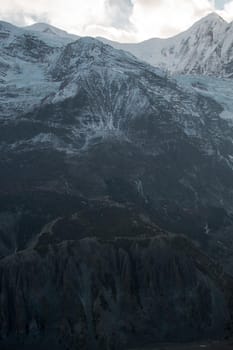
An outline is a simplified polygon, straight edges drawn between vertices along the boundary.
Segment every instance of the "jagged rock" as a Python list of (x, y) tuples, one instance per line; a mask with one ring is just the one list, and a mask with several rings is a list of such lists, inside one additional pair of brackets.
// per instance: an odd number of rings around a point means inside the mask
[(46, 254), (39, 250), (28, 250), (6, 258), (0, 262), (0, 322), (1, 349), (13, 349), (17, 344), (17, 349), (26, 349), (30, 346), (36, 349), (46, 349), (52, 346), (57, 349), (120, 349), (137, 344), (168, 340), (188, 341), (205, 337), (221, 337), (231, 316), (228, 311), (229, 293), (232, 293), (232, 279), (223, 274), (221, 269), (182, 236), (165, 234), (150, 238), (122, 238), (111, 240), (84, 239), (76, 242), (72, 241), (64, 242), (57, 245), (50, 245)]

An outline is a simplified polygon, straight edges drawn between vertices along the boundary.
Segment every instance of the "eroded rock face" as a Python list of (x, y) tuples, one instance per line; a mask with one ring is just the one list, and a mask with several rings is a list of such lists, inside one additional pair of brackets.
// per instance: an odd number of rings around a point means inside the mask
[(147, 342), (170, 340), (191, 340), (205, 337), (222, 336), (229, 317), (227, 296), (232, 284), (212, 262), (183, 237), (165, 234), (152, 238), (139, 238), (107, 240), (85, 239), (76, 242), (70, 241), (54, 245), (43, 251), (43, 246), (2, 259), (0, 266), (0, 321), (1, 349), (30, 349), (46, 349), (52, 346), (56, 349), (122, 349), (126, 346)]

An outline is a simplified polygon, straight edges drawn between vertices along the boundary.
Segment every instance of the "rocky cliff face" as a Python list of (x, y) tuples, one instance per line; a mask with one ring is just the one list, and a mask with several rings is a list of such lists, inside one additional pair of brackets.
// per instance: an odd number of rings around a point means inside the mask
[(29, 250), (4, 259), (0, 262), (0, 294), (1, 298), (0, 319), (1, 349), (24, 349), (46, 349), (52, 347), (59, 349), (117, 349), (149, 342), (169, 340), (188, 340), (222, 335), (229, 319), (227, 294), (231, 287), (232, 280), (227, 280), (212, 262), (198, 252), (195, 247), (184, 238), (165, 234), (151, 238), (122, 239), (108, 240), (84, 239), (77, 242), (69, 241), (53, 246), (46, 252), (43, 246), (37, 246), (35, 250)]

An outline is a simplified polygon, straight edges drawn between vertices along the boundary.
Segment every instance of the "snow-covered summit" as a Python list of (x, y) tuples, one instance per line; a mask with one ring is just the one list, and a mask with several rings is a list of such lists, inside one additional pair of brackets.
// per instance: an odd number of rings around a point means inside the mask
[(216, 23), (216, 24), (221, 22), (227, 24), (227, 22), (219, 15), (215, 12), (211, 12), (213, 13), (210, 13), (196, 22), (192, 27), (198, 26), (199, 25), (203, 23)]
[(172, 73), (193, 74), (199, 74), (229, 77), (233, 77), (233, 34), (233, 24), (227, 22), (215, 13), (211, 13), (197, 22), (190, 28), (186, 31), (168, 39), (161, 39), (155, 38), (136, 44), (121, 44), (116, 42), (112, 42), (102, 38), (103, 41), (119, 49), (127, 50), (139, 58), (151, 64), (162, 68)]

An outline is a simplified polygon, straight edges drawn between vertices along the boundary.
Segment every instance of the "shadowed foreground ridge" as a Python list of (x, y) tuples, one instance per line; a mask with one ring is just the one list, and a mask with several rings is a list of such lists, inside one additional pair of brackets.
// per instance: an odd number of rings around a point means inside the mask
[(145, 238), (118, 238), (111, 240), (88, 238), (77, 241), (71, 241), (50, 245), (46, 253), (42, 247), (37, 247), (4, 259), (0, 263), (1, 317), (1, 348), (12, 349), (16, 346), (20, 349), (46, 349), (52, 347), (56, 349), (119, 349), (140, 344), (167, 341), (190, 341), (205, 338), (223, 336), (231, 318), (228, 311), (233, 283), (233, 279), (224, 274), (221, 268), (212, 262), (184, 237), (164, 233), (157, 236)]

